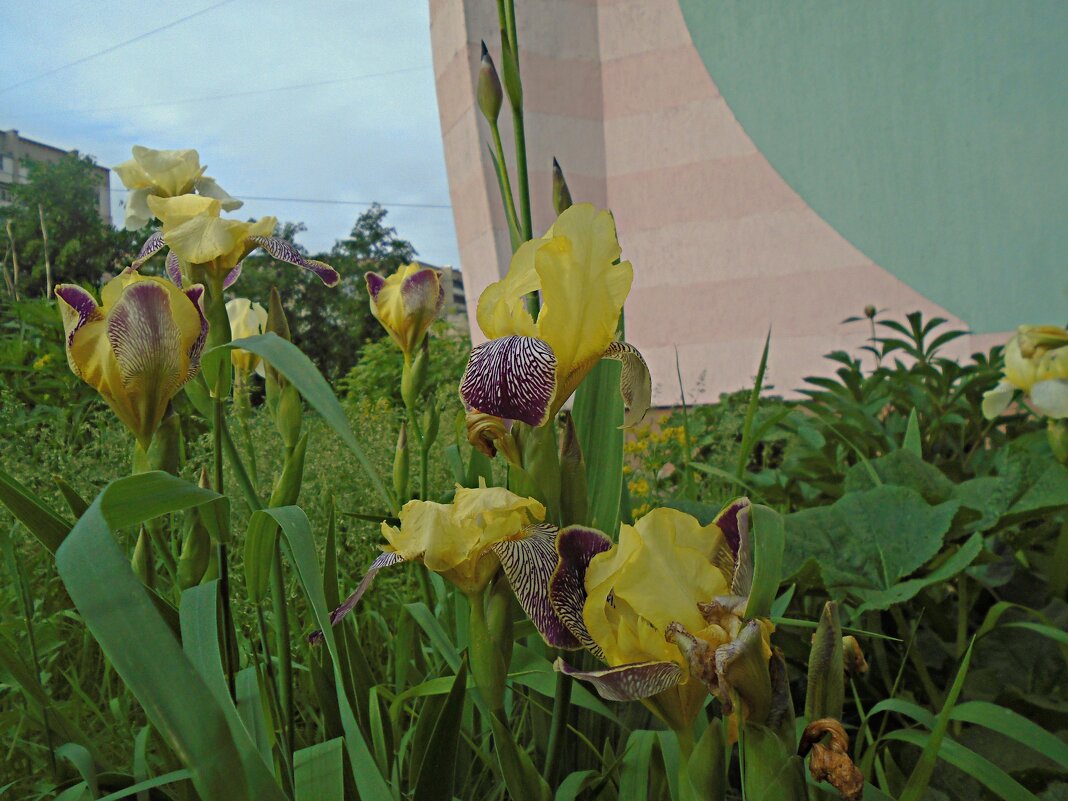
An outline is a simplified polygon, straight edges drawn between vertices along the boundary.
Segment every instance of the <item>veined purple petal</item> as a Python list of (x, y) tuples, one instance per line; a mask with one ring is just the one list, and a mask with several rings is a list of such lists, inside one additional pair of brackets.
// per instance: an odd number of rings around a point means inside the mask
[(165, 265), (165, 269), (172, 282), (179, 288), (183, 288), (183, 279), (179, 259), (176, 252), (172, 251), (167, 254)]
[[(439, 273), (432, 268), (427, 268), (418, 271), (404, 280), (401, 286), (401, 295), (406, 309), (433, 309), (432, 318), (436, 318), (444, 304), (444, 288)], [(377, 289), (373, 295), (377, 297)]]
[[(331, 626), (335, 625), (353, 610), (357, 606), (363, 595), (371, 585), (378, 572), (383, 569), (405, 561), (404, 557), (396, 552), (383, 552), (372, 562), (364, 576), (352, 594), (330, 614)], [(309, 635), (308, 640), (310, 644), (320, 644), (324, 638), (323, 632), (319, 630)]]
[(248, 238), (249, 242), (261, 247), (276, 259), (299, 266), (316, 274), (325, 285), (329, 287), (336, 286), (340, 280), (340, 274), (329, 265), (317, 260), (307, 259), (290, 243), (283, 239), (276, 237), (269, 237), (253, 236)]
[(79, 286), (70, 284), (60, 284), (55, 287), (54, 293), (62, 302), (60, 306), (68, 347), (73, 343), (75, 333), (88, 322), (102, 318), (102, 314), (96, 301), (91, 294)]
[(723, 533), (731, 553), (733, 564), (729, 575), (732, 593), (741, 596), (748, 595), (752, 585), (753, 571), (753, 562), (749, 526), (749, 516), (751, 504), (748, 498), (742, 497), (730, 502), (719, 514), (714, 521)]
[(533, 426), (541, 425), (547, 418), (556, 386), (556, 357), (548, 344), (536, 338), (513, 335), (483, 343), (473, 349), (460, 385), (460, 395), (468, 408), (506, 419), (521, 421)]
[(622, 366), (620, 380), (620, 393), (624, 403), (624, 422), (622, 428), (630, 428), (641, 422), (651, 406), (651, 376), (647, 365), (639, 351), (627, 342), (613, 341), (602, 357), (619, 361)]
[(558, 648), (575, 649), (582, 645), (558, 617), (553, 608), (549, 598), (549, 582), (557, 566), (558, 557), (555, 545), (557, 530), (554, 525), (543, 523), (527, 526), (524, 530), (525, 536), (519, 539), (503, 541), (494, 545), (492, 549), (498, 557), (504, 572), (519, 603), (548, 644)]
[(124, 387), (138, 381), (146, 389), (154, 390), (162, 397), (171, 397), (179, 388), (182, 376), (179, 361), (181, 338), (170, 307), (170, 298), (165, 288), (153, 282), (143, 281), (128, 287), (108, 314), (107, 334), (118, 363)]
[(189, 352), (190, 366), (190, 377), (196, 376), (200, 366), (200, 359), (206, 340), (209, 328), (208, 322), (204, 313), (202, 300), (204, 293), (204, 287), (198, 283), (184, 291), (186, 295), (196, 307), (200, 316), (201, 324), (201, 332)]
[(573, 526), (559, 532), (556, 539), (556, 549), (559, 559), (555, 570), (549, 582), (549, 600), (556, 614), (577, 641), (599, 658), (604, 658), (603, 652), (590, 635), (583, 617), (583, 608), (587, 598), (585, 579), (587, 569), (594, 556), (611, 548), (613, 543), (606, 535), (595, 529)]
[(243, 267), (243, 262), (239, 262), (227, 275), (224, 279), (223, 284), (223, 289), (227, 289), (233, 285), (237, 281), (241, 274)]
[(372, 299), (377, 300), (378, 295), (385, 283), (385, 278), (377, 273), (371, 272), (365, 273), (365, 278), (369, 294)]
[(684, 678), (683, 669), (673, 661), (654, 661), (635, 663), (594, 671), (579, 671), (566, 664), (562, 659), (558, 658), (554, 664), (554, 669), (569, 676), (592, 684), (602, 698), (615, 701), (629, 701), (647, 698), (674, 687)]
[(122, 272), (127, 273), (137, 271), (146, 261), (165, 246), (162, 230), (157, 230), (151, 234), (142, 246), (137, 258)]

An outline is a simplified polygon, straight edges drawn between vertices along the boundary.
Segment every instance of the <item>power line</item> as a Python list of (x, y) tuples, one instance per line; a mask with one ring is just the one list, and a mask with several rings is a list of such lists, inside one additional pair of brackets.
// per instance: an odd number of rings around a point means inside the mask
[[(234, 195), (239, 199), (261, 201), (302, 203), (328, 205), (346, 205), (369, 206), (377, 204), (385, 208), (453, 209), (451, 204), (429, 204), (398, 202), (374, 201), (364, 201), (341, 199), (295, 198), (266, 196)], [(120, 188), (111, 191), (118, 192), (128, 192), (131, 190)]]
[(248, 90), (173, 100), (169, 100), (99, 108), (91, 107), (64, 109), (54, 109), (21, 115), (27, 117), (56, 114), (65, 114), (93, 112), (97, 113), (165, 106), (267, 94), (282, 91), (286, 91), (331, 85), (364, 79), (378, 78), (431, 69), (431, 64), (412, 67), (306, 83), (287, 85), (263, 89)]
[(58, 72), (83, 63), (109, 53), (158, 33), (228, 4), (234, 0), (222, 0), (222, 1), (159, 27), (145, 32), (132, 38), (47, 71), (7, 86), (0, 88), (0, 94), (52, 75)]

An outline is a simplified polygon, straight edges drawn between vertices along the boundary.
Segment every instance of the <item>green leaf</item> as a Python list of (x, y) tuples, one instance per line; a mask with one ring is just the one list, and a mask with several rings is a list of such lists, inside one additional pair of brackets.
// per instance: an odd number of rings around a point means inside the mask
[(84, 499), (78, 493), (62, 476), (54, 475), (53, 479), (64, 498), (72, 514), (76, 517), (80, 517), (88, 509), (89, 503)]
[[(923, 751), (899, 797), (899, 801), (920, 801), (926, 791), (943, 747), (952, 742), (946, 735), (952, 712), (963, 686), (968, 670), (974, 646), (974, 638), (964, 656), (948, 693), (944, 704), (936, 719), (930, 735), (925, 737), (922, 745)], [(887, 737), (892, 739), (892, 735), (904, 734), (903, 730), (890, 733)], [(1008, 796), (1007, 799), (1022, 799), (1024, 796)], [(960, 767), (970, 773), (974, 768)], [(953, 750), (951, 746), (946, 749), (947, 753)], [(959, 744), (952, 743), (960, 748)]]
[(344, 801), (344, 780), (343, 743), (341, 738), (336, 738), (326, 742), (313, 745), (294, 752), (295, 784), (296, 801)]
[(803, 510), (786, 516), (785, 576), (797, 575), (808, 563), (818, 566), (822, 581), (833, 597), (840, 598), (849, 593), (861, 595), (867, 591), (887, 591), (901, 579), (919, 568), (937, 554), (959, 506), (955, 500), (930, 507), (916, 491), (904, 487), (885, 485), (867, 491), (848, 493), (832, 505)]
[[(225, 712), (158, 613), (150, 597), (113, 539), (112, 530), (215, 498), (215, 494), (165, 474), (149, 473), (113, 482), (96, 499), (59, 548), (55, 557), (59, 573), (71, 598), (108, 659), (139, 702), (158, 733), (184, 761), (199, 795), (206, 801), (221, 801), (249, 794), (249, 786), (238, 745), (234, 742)], [(282, 800), (282, 794), (276, 788), (262, 788), (260, 798)]]
[(657, 732), (645, 730), (633, 730), (628, 738), (619, 777), (619, 797), (631, 801), (649, 801), (649, 782), (657, 739)]
[(620, 427), (624, 420), (623, 402), (619, 392), (621, 365), (616, 361), (602, 360), (589, 373), (576, 392), (572, 413), (587, 471), (588, 511), (590, 526), (604, 532), (614, 539), (618, 529), (623, 478), (622, 473), (624, 432)]
[(983, 537), (977, 533), (970, 538), (937, 568), (924, 576), (898, 583), (884, 591), (866, 591), (860, 594), (865, 600), (858, 610), (858, 614), (870, 610), (883, 610), (913, 598), (924, 588), (947, 580), (957, 575), (970, 565), (983, 549)]
[(526, 801), (547, 801), (551, 796), (551, 790), (534, 765), (528, 753), (516, 743), (513, 731), (496, 715), (490, 713), (489, 718), (493, 734), (494, 747), (505, 783), (512, 797)]
[[(451, 670), (458, 671), (461, 663), (461, 657), (459, 651), (428, 607), (423, 602), (405, 604), (405, 608), (411, 616), (427, 635), (432, 645), (445, 661)], [(420, 564), (417, 569), (424, 569)]]
[(920, 428), (916, 408), (911, 408), (902, 445), (903, 450), (909, 452), (918, 458), (922, 459), (922, 449)]
[(74, 743), (66, 743), (56, 748), (56, 755), (65, 759), (73, 765), (88, 787), (91, 799), (97, 799), (99, 790), (96, 767), (92, 756), (86, 748)]
[(720, 721), (713, 719), (708, 725), (693, 750), (688, 761), (685, 774), (691, 786), (680, 788), (680, 801), (703, 801), (710, 795), (718, 800), (723, 798), (723, 790), (727, 785), (723, 730)]
[(923, 496), (928, 503), (937, 504), (949, 500), (954, 493), (955, 485), (937, 468), (925, 462), (916, 453), (903, 449), (894, 451), (869, 461), (870, 468), (878, 478), (878, 482), (874, 481), (869, 471), (862, 465), (855, 465), (847, 471), (844, 486), (845, 493), (859, 492), (883, 485), (891, 485), (911, 488)]
[(599, 778), (598, 772), (592, 770), (574, 771), (558, 785), (553, 801), (576, 801), (581, 793), (593, 785)]
[(156, 777), (138, 782), (124, 789), (100, 798), (99, 801), (116, 801), (133, 796), (139, 793), (190, 779), (192, 775), (185, 768)]
[(1063, 770), (1068, 771), (1068, 745), (1062, 739), (1014, 711), (996, 704), (984, 701), (971, 701), (959, 705), (953, 710), (952, 719), (985, 727), (1015, 740), (1061, 766)]
[(355, 436), (341, 405), (328, 383), (308, 357), (295, 346), (272, 332), (242, 339), (210, 349), (202, 357), (202, 369), (206, 375), (212, 375), (223, 359), (229, 359), (229, 351), (238, 348), (257, 354), (285, 377), (338, 435), (356, 457), (374, 487), (390, 509), (396, 512), (399, 508), (397, 501), (386, 487)]
[(425, 753), (422, 757), (418, 777), (415, 784), (414, 801), (452, 801), (459, 741), (458, 733), (461, 727), (465, 701), (467, 665), (465, 661), (456, 675), (445, 703), (437, 717)]
[(310, 523), (303, 510), (296, 506), (262, 509), (278, 523), (288, 548), (288, 552), (315, 618), (315, 623), (323, 633), (325, 643), (334, 671), (338, 705), (341, 716), (345, 744), (354, 781), (362, 801), (393, 801), (392, 793), (379, 771), (369, 748), (361, 732), (346, 693), (341, 689), (344, 685), (344, 674), (322, 582), (322, 571), (319, 565)]
[(73, 526), (48, 506), (37, 496), (17, 481), (5, 471), (0, 468), (0, 500), (13, 516), (29, 530), (51, 553), (55, 553)]
[(754, 564), (753, 583), (746, 609), (746, 618), (769, 616), (781, 582), (785, 542), (785, 535), (783, 518), (780, 514), (766, 506), (757, 504), (751, 507), (752, 533), (751, 531)]
[[(1037, 797), (1000, 768), (985, 758), (948, 737), (938, 738), (940, 746), (934, 749), (938, 758), (960, 769), (1005, 801), (1040, 801)], [(915, 730), (897, 730), (884, 735), (884, 739), (905, 742), (924, 749), (922, 760), (928, 753), (936, 739), (935, 734), (922, 733)], [(923, 789), (918, 794), (911, 790), (913, 784), (911, 776), (909, 782), (898, 801), (912, 801), (922, 798)], [(923, 783), (925, 789), (929, 776)], [(917, 765), (917, 772), (921, 768)]]

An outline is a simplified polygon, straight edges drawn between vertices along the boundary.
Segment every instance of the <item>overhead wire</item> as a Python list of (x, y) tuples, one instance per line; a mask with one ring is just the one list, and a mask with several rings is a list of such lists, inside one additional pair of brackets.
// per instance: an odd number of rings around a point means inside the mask
[[(301, 198), (266, 196), (254, 196), (241, 194), (234, 196), (240, 200), (301, 203), (331, 205), (348, 205), (367, 206), (378, 205), (389, 208), (453, 209), (451, 204), (438, 204), (399, 202), (353, 200), (343, 199), (309, 198)], [(117, 192), (128, 192), (132, 190), (124, 188), (117, 188), (110, 191)]]
[(160, 32), (176, 26), (191, 19), (217, 9), (234, 1), (232, 0), (223, 0), (213, 5), (158, 27), (142, 33), (132, 38), (38, 74), (0, 88), (1, 93), (20, 87), (107, 54), (134, 43)]

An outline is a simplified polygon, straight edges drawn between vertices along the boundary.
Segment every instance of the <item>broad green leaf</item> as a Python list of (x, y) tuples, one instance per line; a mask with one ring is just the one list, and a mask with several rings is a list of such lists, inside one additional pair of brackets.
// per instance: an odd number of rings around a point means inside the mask
[(746, 609), (746, 618), (765, 617), (770, 615), (782, 579), (785, 538), (783, 518), (779, 513), (764, 505), (753, 505), (750, 512), (752, 528), (751, 533), (754, 564), (753, 583)]
[[(960, 769), (984, 786), (994, 794), (1005, 801), (1040, 801), (1037, 797), (1014, 779), (1010, 775), (987, 759), (948, 737), (940, 738), (940, 747), (934, 749), (938, 758)], [(936, 739), (934, 734), (929, 734), (910, 729), (893, 731), (885, 735), (884, 739), (905, 742), (924, 749), (924, 757), (928, 754), (932, 744)], [(919, 795), (912, 792), (912, 777), (898, 801), (907, 801), (922, 798), (922, 790)]]
[(874, 481), (869, 471), (862, 465), (855, 465), (847, 471), (844, 486), (845, 493), (859, 492), (876, 487), (880, 484), (907, 487), (916, 491), (930, 504), (939, 504), (952, 498), (955, 486), (938, 468), (925, 462), (915, 453), (906, 449), (900, 449), (869, 461), (870, 466), (878, 478), (879, 484)]
[(785, 576), (795, 575), (810, 563), (817, 566), (823, 582), (833, 597), (840, 598), (847, 594), (889, 590), (901, 579), (915, 571), (937, 554), (959, 506), (955, 500), (930, 507), (916, 491), (904, 487), (884, 485), (867, 491), (848, 493), (832, 505), (803, 510), (786, 516)]
[(55, 553), (73, 526), (53, 510), (38, 497), (0, 468), (0, 500), (13, 516), (29, 530), (50, 552)]
[(957, 575), (970, 565), (983, 549), (982, 535), (976, 533), (970, 538), (937, 568), (924, 576), (903, 581), (883, 591), (866, 591), (858, 593), (865, 601), (858, 609), (858, 614), (870, 610), (882, 610), (915, 597), (923, 588), (945, 581)]
[(344, 801), (344, 784), (343, 743), (341, 737), (295, 751), (294, 757), (296, 801)]
[(418, 778), (415, 784), (414, 801), (452, 801), (456, 765), (466, 690), (466, 679), (467, 667), (465, 662), (453, 680), (449, 694), (435, 721), (426, 751), (421, 760)]
[(746, 724), (741, 733), (739, 743), (742, 762), (742, 782), (746, 801), (807, 801), (808, 797), (804, 774), (804, 766), (801, 759), (787, 750), (777, 735), (765, 726), (754, 724)]
[(680, 788), (680, 801), (722, 801), (727, 783), (723, 731), (723, 727), (718, 719), (711, 720), (693, 750), (688, 761), (685, 775), (690, 785)]
[[(114, 482), (101, 493), (67, 536), (56, 555), (57, 568), (71, 598), (108, 659), (139, 702), (158, 733), (188, 767), (193, 784), (204, 801), (221, 801), (247, 795), (250, 791), (241, 756), (234, 741), (223, 709), (158, 613), (150, 597), (113, 539), (112, 530), (203, 502), (216, 494), (196, 487), (164, 474), (149, 473)], [(283, 795), (275, 788), (259, 797), (281, 801)], [(166, 503), (148, 490), (160, 491)]]
[(618, 529), (623, 478), (622, 473), (624, 432), (620, 427), (624, 421), (623, 402), (619, 392), (621, 367), (617, 361), (602, 360), (591, 371), (579, 387), (575, 395), (572, 413), (587, 471), (588, 513), (590, 526), (606, 533), (614, 539)]
[(356, 457), (375, 489), (390, 509), (396, 512), (399, 507), (391, 491), (387, 489), (353, 432), (341, 404), (325, 379), (308, 357), (295, 346), (271, 332), (265, 334), (246, 338), (213, 348), (205, 353), (202, 359), (202, 368), (205, 374), (211, 375), (222, 359), (229, 359), (229, 351), (238, 348), (257, 354), (284, 376), (337, 434)]
[(553, 801), (577, 801), (581, 793), (598, 781), (599, 776), (597, 772), (592, 770), (584, 770), (571, 773), (558, 785)]
[(66, 743), (56, 748), (56, 755), (68, 761), (73, 765), (88, 787), (91, 799), (97, 799), (99, 790), (96, 767), (92, 756), (85, 747), (75, 743)]

